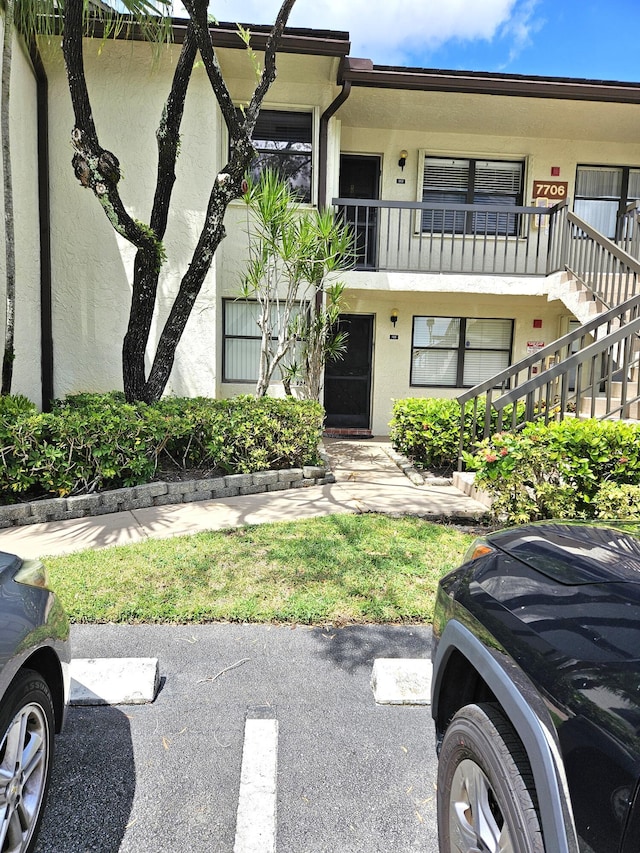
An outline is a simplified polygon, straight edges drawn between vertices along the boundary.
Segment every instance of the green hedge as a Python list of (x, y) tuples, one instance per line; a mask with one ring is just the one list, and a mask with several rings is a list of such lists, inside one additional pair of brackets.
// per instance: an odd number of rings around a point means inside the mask
[(518, 433), (499, 433), (483, 443), (477, 453), (465, 455), (467, 466), (476, 470), (476, 483), (493, 497), (492, 510), (497, 517), (516, 523), (548, 518), (582, 519), (595, 518), (640, 518), (640, 425), (626, 422), (614, 421), (582, 420), (571, 418), (558, 423), (544, 424), (528, 424)]
[(81, 394), (56, 402), (51, 413), (41, 413), (25, 398), (0, 396), (0, 502), (7, 503), (39, 496), (62, 496), (143, 483), (153, 478), (158, 470), (168, 467), (188, 470), (194, 468), (216, 469), (226, 473), (246, 473), (262, 470), (294, 467), (317, 463), (323, 411), (317, 403), (287, 399), (240, 397), (227, 400), (168, 398), (152, 405), (126, 403), (121, 393)]
[[(460, 406), (455, 399), (428, 398), (409, 398), (395, 401), (390, 426), (390, 435), (394, 448), (408, 457), (419, 467), (454, 468), (457, 464), (460, 439)], [(468, 402), (465, 411), (464, 447), (470, 449), (481, 441), (484, 429), (485, 407), (483, 398), (477, 405), (475, 429), (473, 422), (473, 404)], [(504, 410), (503, 420), (509, 424), (512, 414), (512, 406)], [(518, 420), (523, 420), (524, 405), (518, 407)], [(497, 413), (492, 411), (492, 424), (495, 429), (497, 421)]]

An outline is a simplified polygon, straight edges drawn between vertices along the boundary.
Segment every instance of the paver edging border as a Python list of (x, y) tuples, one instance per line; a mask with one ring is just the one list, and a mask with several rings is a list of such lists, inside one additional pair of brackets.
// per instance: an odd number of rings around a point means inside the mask
[(395, 450), (391, 444), (382, 448), (386, 454), (412, 483), (417, 486), (447, 486), (453, 484), (453, 477), (439, 477), (424, 473), (417, 469), (409, 458)]
[(39, 523), (55, 522), (165, 505), (195, 502), (335, 483), (335, 477), (326, 466), (304, 466), (299, 468), (263, 471), (246, 474), (235, 474), (205, 479), (169, 482), (156, 481), (140, 485), (75, 496), (45, 499), (9, 505), (0, 507), (0, 529)]

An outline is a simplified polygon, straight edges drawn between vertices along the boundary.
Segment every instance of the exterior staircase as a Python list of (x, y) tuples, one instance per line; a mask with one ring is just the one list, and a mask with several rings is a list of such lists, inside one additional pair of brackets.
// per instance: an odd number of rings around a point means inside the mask
[[(464, 446), (465, 411), (471, 409), (473, 434), (488, 436), (503, 429), (516, 429), (522, 421), (561, 420), (566, 417), (640, 420), (640, 217), (636, 209), (628, 210), (619, 224), (619, 244), (607, 239), (565, 207), (558, 223), (555, 244), (560, 263), (556, 261), (549, 292), (549, 299), (561, 299), (582, 325), (547, 346), (459, 396), (461, 408), (459, 470), (462, 470), (462, 453)], [(484, 410), (478, 403), (484, 399)]]

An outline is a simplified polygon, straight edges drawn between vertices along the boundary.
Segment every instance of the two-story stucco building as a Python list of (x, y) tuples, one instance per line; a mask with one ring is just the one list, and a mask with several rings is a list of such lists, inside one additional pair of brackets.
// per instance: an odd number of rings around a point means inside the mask
[[(350, 333), (346, 359), (328, 366), (324, 391), (329, 426), (386, 433), (393, 399), (408, 396), (453, 396), (553, 340), (584, 319), (576, 295), (566, 284), (562, 220), (571, 210), (605, 238), (616, 239), (627, 207), (640, 199), (640, 84), (378, 66), (350, 56), (347, 33), (288, 29), (278, 59), (278, 79), (269, 92), (253, 139), (260, 157), (282, 164), (307, 205), (336, 205), (353, 225), (358, 239), (357, 267), (346, 274), (344, 326)], [(73, 175), (69, 134), (74, 122), (59, 47), (41, 43), (37, 62), (19, 50), (12, 97), (17, 208), (18, 296), (17, 343), (14, 389), (39, 402), (73, 392), (121, 388), (120, 348), (127, 320), (134, 249), (115, 234), (92, 194), (83, 190)], [(163, 48), (157, 57), (143, 41), (87, 41), (85, 57), (88, 82), (101, 144), (118, 155), (124, 175), (119, 188), (132, 215), (147, 222), (155, 185), (156, 155), (155, 131), (178, 52), (176, 45)], [(251, 392), (257, 369), (257, 335), (252, 305), (236, 301), (247, 244), (246, 206), (240, 200), (227, 211), (227, 232), (180, 344), (168, 394), (225, 396)], [(159, 327), (197, 238), (212, 181), (227, 159), (228, 136), (203, 68), (196, 68), (189, 90), (161, 286)], [(251, 95), (255, 74), (233, 26), (222, 24), (212, 30), (224, 76), (238, 105)], [(251, 27), (256, 48), (264, 44), (265, 27)], [(177, 21), (173, 31), (179, 43), (185, 26)]]

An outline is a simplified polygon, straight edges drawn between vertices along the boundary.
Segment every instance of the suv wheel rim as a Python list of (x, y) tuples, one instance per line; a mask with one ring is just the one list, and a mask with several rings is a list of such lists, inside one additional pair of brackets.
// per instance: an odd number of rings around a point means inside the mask
[(504, 818), (492, 787), (486, 775), (474, 761), (465, 758), (457, 767), (452, 780), (449, 815), (450, 835), (454, 850), (460, 853), (512, 853), (513, 849), (508, 825)]

